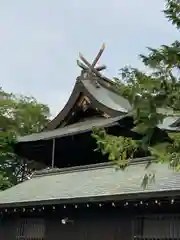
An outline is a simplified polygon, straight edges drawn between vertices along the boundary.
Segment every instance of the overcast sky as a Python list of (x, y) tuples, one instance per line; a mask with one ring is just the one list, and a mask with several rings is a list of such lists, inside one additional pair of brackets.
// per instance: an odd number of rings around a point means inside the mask
[(108, 65), (107, 76), (117, 76), (118, 69), (128, 64), (138, 67), (142, 66), (138, 58), (138, 53), (146, 53), (146, 46), (157, 47), (161, 44), (167, 44), (178, 38), (179, 34), (164, 17), (161, 11), (164, 7), (164, 0), (73, 0), (8, 0), (4, 1), (0, 0), (0, 84), (6, 91), (10, 91), (27, 95), (32, 95), (40, 101), (49, 105), (53, 116), (62, 109), (70, 94), (80, 69), (76, 65), (76, 60), (80, 50), (88, 60), (92, 60), (96, 54), (102, 42), (106, 42), (106, 49), (101, 59), (101, 63)]

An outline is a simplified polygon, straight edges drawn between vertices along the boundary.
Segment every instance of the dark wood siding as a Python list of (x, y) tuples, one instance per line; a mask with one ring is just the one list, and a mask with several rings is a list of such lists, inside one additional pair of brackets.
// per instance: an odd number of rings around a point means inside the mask
[(96, 214), (82, 214), (73, 218), (66, 224), (62, 224), (61, 219), (56, 213), (55, 216), (46, 216), (46, 218), (36, 218), (30, 217), (19, 219), (7, 218), (0, 222), (0, 240), (57, 240), (61, 239), (66, 240), (120, 240), (162, 240), (167, 239), (180, 240), (180, 215), (151, 214), (137, 217), (133, 215), (126, 214), (122, 215), (115, 212), (114, 214), (104, 214), (100, 215)]
[(40, 218), (24, 218), (19, 220), (17, 225), (16, 238), (18, 240), (26, 239), (31, 240), (41, 240), (45, 239), (45, 220)]
[(86, 217), (77, 219), (72, 222), (66, 225), (63, 225), (59, 218), (59, 221), (54, 219), (54, 220), (49, 219), (46, 226), (47, 226), (46, 236), (48, 240), (57, 240), (61, 239), (66, 240), (76, 239), (81, 240), (92, 240), (90, 239), (97, 240), (115, 240), (122, 239), (131, 240), (132, 238), (132, 230), (131, 232), (132, 226), (132, 222), (131, 218), (127, 218), (117, 217), (113, 218), (112, 216), (100, 217), (94, 216), (94, 218), (90, 218)]
[(134, 239), (141, 240), (145, 240), (143, 239), (149, 240), (154, 239), (152, 240), (174, 239), (172, 240), (179, 239), (180, 239), (180, 216), (178, 215), (147, 215), (149, 216), (144, 216), (136, 218), (134, 222)]
[(45, 221), (42, 219), (34, 218), (12, 219), (11, 217), (9, 218), (3, 219), (3, 221), (0, 221), (0, 240), (44, 240), (45, 238)]
[(3, 240), (15, 240), (16, 238), (16, 237), (17, 221), (15, 219), (11, 218), (12, 219), (6, 219), (0, 220), (0, 240), (2, 239)]

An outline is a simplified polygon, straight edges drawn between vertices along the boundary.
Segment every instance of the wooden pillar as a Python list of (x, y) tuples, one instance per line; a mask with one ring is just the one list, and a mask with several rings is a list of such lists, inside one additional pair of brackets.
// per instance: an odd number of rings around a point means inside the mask
[(52, 165), (51, 167), (54, 168), (55, 154), (55, 138), (53, 138), (52, 141), (52, 163), (51, 161)]

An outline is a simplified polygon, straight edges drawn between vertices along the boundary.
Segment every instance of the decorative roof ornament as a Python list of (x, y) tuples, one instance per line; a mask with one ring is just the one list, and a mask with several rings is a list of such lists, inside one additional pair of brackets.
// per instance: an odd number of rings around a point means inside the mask
[[(105, 79), (106, 80), (111, 81), (111, 80), (107, 78), (100, 73), (101, 71), (106, 69), (106, 67), (105, 65), (97, 66), (96, 68), (96, 65), (105, 49), (105, 44), (103, 43), (100, 49), (93, 62), (91, 64), (80, 52), (79, 55), (80, 60), (77, 60), (77, 64), (82, 70), (81, 76), (85, 79), (92, 79), (93, 76)], [(98, 87), (100, 87), (98, 82), (96, 81), (97, 88)]]

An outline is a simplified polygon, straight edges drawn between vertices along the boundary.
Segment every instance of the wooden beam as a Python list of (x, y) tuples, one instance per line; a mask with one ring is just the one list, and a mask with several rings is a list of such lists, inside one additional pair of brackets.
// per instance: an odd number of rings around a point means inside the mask
[(94, 68), (101, 56), (105, 48), (105, 44), (103, 43), (97, 55), (92, 64), (92, 68)]
[(99, 66), (95, 68), (97, 71), (101, 71), (106, 69), (107, 68), (106, 65), (101, 65), (103, 66)]
[(99, 77), (111, 82), (111, 79), (108, 78), (99, 73), (95, 68), (93, 68), (91, 64), (85, 59), (81, 53), (79, 53), (79, 57), (91, 70), (93, 72)]

